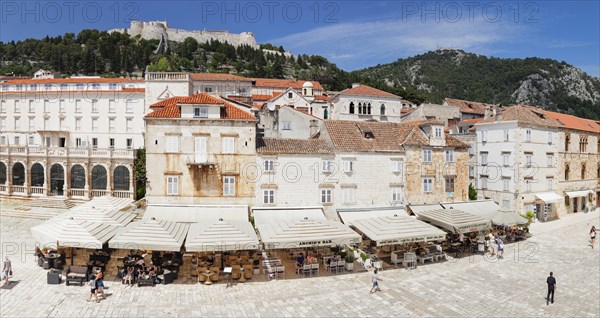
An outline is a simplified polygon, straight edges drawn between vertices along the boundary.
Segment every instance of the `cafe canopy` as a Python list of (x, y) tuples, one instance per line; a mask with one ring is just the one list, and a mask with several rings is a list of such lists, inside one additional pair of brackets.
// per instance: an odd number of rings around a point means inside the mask
[(523, 225), (528, 223), (528, 220), (520, 215), (513, 211), (505, 210), (500, 210), (491, 220), (493, 224), (504, 226), (511, 226), (516, 224), (519, 225)]
[(162, 220), (158, 220), (153, 217), (145, 217), (139, 222), (134, 222), (121, 229), (109, 242), (109, 248), (128, 249), (150, 250), (165, 251), (180, 251), (187, 233), (190, 225), (186, 223), (174, 222)]
[(190, 226), (185, 244), (185, 248), (187, 252), (225, 251), (248, 250), (254, 250), (258, 249), (259, 245), (258, 239), (255, 231), (251, 224), (247, 221), (227, 220), (229, 219), (219, 218), (212, 221), (207, 220), (200, 223), (195, 223)]
[(437, 208), (439, 209), (426, 210), (428, 211), (422, 210), (415, 213), (418, 219), (432, 224), (439, 227), (447, 230), (453, 233), (466, 233), (483, 231), (490, 228), (490, 221), (463, 211), (455, 209), (447, 209)]
[(137, 215), (137, 214), (129, 212), (125, 212), (112, 208), (104, 208), (93, 206), (79, 206), (57, 216), (51, 220), (56, 220), (68, 218), (72, 218), (76, 220), (83, 220), (95, 222), (99, 222), (116, 225), (120, 225), (124, 226), (130, 223)]
[(247, 205), (204, 205), (182, 204), (149, 204), (146, 208), (144, 217), (153, 217), (159, 220), (163, 220), (175, 222), (194, 223), (201, 223), (209, 221), (211, 223), (220, 218), (230, 221), (249, 221)]
[(43, 246), (51, 248), (58, 248), (58, 246), (94, 249), (99, 249), (123, 227), (119, 225), (100, 222), (87, 221), (83, 220), (79, 220), (72, 218), (66, 218), (49, 220), (31, 228), (31, 233), (35, 240)]
[(349, 226), (352, 226), (354, 221), (362, 219), (367, 219), (377, 217), (409, 216), (408, 215), (405, 209), (401, 207), (387, 207), (383, 208), (381, 207), (379, 208), (368, 208), (346, 209), (338, 209), (337, 211), (340, 218), (343, 223)]
[(109, 196), (104, 196), (100, 197), (95, 197), (91, 200), (84, 203), (72, 209), (75, 210), (81, 208), (85, 208), (92, 207), (110, 209), (121, 210), (128, 207), (132, 204), (132, 200), (127, 198), (121, 198)]
[(253, 210), (255, 224), (260, 234), (261, 241), (264, 243), (266, 248), (271, 249), (302, 248), (306, 247), (327, 246), (354, 244), (360, 243), (361, 236), (345, 225), (337, 221), (331, 221), (326, 219), (321, 207), (312, 208), (257, 208)]
[(352, 226), (367, 236), (372, 240), (375, 241), (377, 246), (411, 243), (414, 242), (423, 242), (440, 241), (445, 240), (446, 236), (445, 232), (433, 226), (406, 215), (378, 216), (376, 214), (370, 218), (363, 218), (352, 221)]
[(553, 203), (556, 202), (561, 201), (563, 198), (557, 194), (553, 192), (545, 192), (543, 193), (535, 193), (535, 196), (540, 200), (547, 204)]
[(463, 202), (443, 203), (440, 204), (446, 209), (453, 209), (458, 210), (472, 214), (480, 217), (487, 220), (490, 220), (497, 215), (500, 208), (493, 200), (478, 200), (474, 201)]

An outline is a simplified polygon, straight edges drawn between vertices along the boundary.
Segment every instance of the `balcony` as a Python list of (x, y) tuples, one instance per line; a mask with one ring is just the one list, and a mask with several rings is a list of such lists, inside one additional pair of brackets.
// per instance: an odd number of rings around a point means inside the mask
[(135, 153), (135, 149), (93, 148), (77, 148), (55, 147), (27, 146), (13, 145), (0, 145), (0, 153), (3, 157), (18, 156), (30, 156), (53, 157), (68, 158), (66, 157), (77, 158), (104, 158), (108, 159), (112, 158), (119, 159), (134, 159)]
[(189, 81), (190, 77), (188, 73), (174, 72), (147, 72), (145, 78), (146, 81)]

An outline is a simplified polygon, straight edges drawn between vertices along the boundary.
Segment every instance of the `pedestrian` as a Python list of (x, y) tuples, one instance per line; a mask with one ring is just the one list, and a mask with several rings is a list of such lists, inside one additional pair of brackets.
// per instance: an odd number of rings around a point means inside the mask
[(493, 257), (495, 253), (495, 248), (496, 246), (494, 237), (492, 233), (489, 233), (488, 238), (489, 236), (489, 241), (490, 257)]
[(376, 291), (380, 291), (381, 290), (378, 285), (378, 281), (381, 281), (381, 277), (380, 279), (377, 274), (378, 274), (378, 270), (376, 269), (375, 268), (372, 278), (372, 287), (370, 291), (370, 293), (372, 293)]
[(500, 235), (498, 235), (497, 239), (498, 249), (497, 256), (499, 259), (503, 259), (503, 255), (504, 245), (503, 241)]
[(590, 231), (590, 238), (592, 250), (594, 248), (596, 237), (596, 229), (593, 225)]
[(90, 293), (87, 301), (89, 302), (90, 301), (94, 298), (97, 303), (101, 302), (97, 296), (97, 288), (95, 276), (92, 276), (92, 279), (86, 284), (90, 286)]
[(104, 289), (103, 278), (103, 273), (101, 268), (96, 275), (95, 278), (95, 282), (96, 292), (97, 294), (101, 294), (104, 299), (106, 299), (106, 296), (103, 290)]
[(547, 306), (549, 302), (552, 303), (554, 303), (554, 294), (556, 286), (556, 280), (553, 275), (553, 272), (550, 272), (549, 276), (547, 279), (548, 291), (546, 301), (547, 299)]
[(2, 270), (4, 277), (5, 283), (6, 285), (10, 284), (9, 280), (9, 276), (11, 276), (13, 275), (12, 270), (12, 265), (11, 260), (6, 255), (3, 264), (3, 270)]

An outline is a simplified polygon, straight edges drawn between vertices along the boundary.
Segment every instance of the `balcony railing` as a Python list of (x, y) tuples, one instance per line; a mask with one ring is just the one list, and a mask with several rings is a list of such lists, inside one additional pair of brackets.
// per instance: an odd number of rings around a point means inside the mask
[(13, 185), (12, 188), (13, 195), (14, 194), (25, 194), (26, 187), (24, 186), (17, 186)]
[(122, 198), (126, 198), (133, 199), (133, 192), (131, 191), (113, 191), (112, 197)]
[(70, 193), (69, 193), (71, 197), (87, 197), (87, 195), (88, 191), (83, 189), (69, 189)]
[(0, 192), (4, 193), (7, 192), (7, 186), (3, 184), (1, 185), (0, 186)]
[(110, 196), (110, 191), (106, 190), (92, 190), (91, 193), (92, 193), (92, 197), (97, 197)]
[(129, 149), (97, 148), (78, 148), (56, 147), (25, 146), (11, 145), (0, 145), (0, 153), (3, 157), (14, 156), (39, 156), (60, 157), (101, 158), (133, 159), (135, 154), (135, 149)]
[(184, 80), (189, 80), (190, 78), (189, 74), (187, 73), (175, 72), (147, 72), (145, 78), (146, 81), (154, 81), (175, 80), (179, 81)]
[(30, 187), (30, 193), (33, 195), (43, 195), (44, 193), (44, 187), (39, 187), (34, 186)]

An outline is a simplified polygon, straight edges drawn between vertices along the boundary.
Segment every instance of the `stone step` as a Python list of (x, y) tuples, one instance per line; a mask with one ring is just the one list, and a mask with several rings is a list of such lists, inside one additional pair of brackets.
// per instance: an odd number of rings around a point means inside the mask
[(51, 211), (44, 210), (46, 211), (41, 211), (37, 209), (33, 209), (24, 207), (18, 207), (13, 209), (0, 209), (0, 216), (5, 217), (28, 218), (36, 219), (47, 220), (56, 216), (60, 213)]
[(40, 198), (38, 199), (34, 199), (30, 201), (23, 205), (23, 207), (42, 207), (46, 208), (65, 209), (70, 209), (76, 206), (77, 204), (66, 199), (60, 198)]

